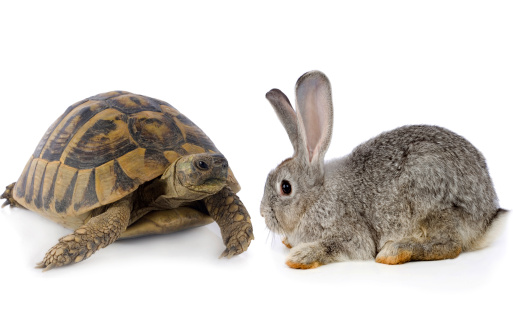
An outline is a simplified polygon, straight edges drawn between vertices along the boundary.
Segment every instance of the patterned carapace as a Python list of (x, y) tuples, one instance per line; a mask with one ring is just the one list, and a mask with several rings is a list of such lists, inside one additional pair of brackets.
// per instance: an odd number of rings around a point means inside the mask
[(79, 215), (100, 206), (111, 203), (126, 196), (140, 185), (161, 175), (166, 168), (179, 157), (189, 154), (218, 151), (209, 138), (192, 122), (169, 104), (156, 99), (121, 91), (115, 91), (97, 95), (81, 101), (69, 107), (61, 117), (54, 122), (44, 135), (26, 166), (14, 190), (14, 197), (21, 205), (33, 211), (60, 216)]

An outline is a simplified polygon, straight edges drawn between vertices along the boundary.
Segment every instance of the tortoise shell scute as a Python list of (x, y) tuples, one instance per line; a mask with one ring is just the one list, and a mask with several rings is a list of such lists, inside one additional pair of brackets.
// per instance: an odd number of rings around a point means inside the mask
[(131, 116), (128, 122), (128, 127), (131, 137), (136, 141), (139, 146), (144, 148), (163, 151), (168, 150), (174, 150), (186, 143), (184, 134), (173, 117), (165, 112), (159, 112), (161, 113), (145, 111)]
[(123, 112), (126, 114), (132, 114), (137, 113), (143, 111), (149, 111), (162, 112), (162, 110), (159, 103), (153, 99), (133, 94), (122, 94), (105, 100), (111, 108), (114, 108)]

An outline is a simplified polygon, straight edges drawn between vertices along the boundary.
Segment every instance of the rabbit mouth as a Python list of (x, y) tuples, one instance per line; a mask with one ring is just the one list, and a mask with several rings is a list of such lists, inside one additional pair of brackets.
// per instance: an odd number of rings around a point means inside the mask
[(274, 210), (274, 209), (270, 207), (263, 210), (261, 210), (261, 214), (263, 218), (264, 216), (266, 226), (270, 229), (269, 230), (275, 233), (280, 234), (284, 234), (284, 231), (275, 215)]

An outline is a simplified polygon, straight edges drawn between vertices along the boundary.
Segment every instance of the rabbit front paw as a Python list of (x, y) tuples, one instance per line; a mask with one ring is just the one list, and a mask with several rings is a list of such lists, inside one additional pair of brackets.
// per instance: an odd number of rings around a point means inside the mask
[(288, 266), (294, 269), (311, 269), (316, 268), (323, 264), (323, 261), (321, 260), (323, 249), (320, 244), (316, 243), (304, 243), (306, 244), (301, 244), (292, 248), (288, 256), (286, 263)]
[(288, 237), (283, 237), (282, 242), (287, 248), (291, 249), (293, 247), (289, 242), (287, 238)]

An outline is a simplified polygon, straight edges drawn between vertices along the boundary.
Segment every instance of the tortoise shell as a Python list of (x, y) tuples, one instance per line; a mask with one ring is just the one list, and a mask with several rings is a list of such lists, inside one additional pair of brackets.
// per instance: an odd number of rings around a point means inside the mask
[(143, 183), (162, 175), (166, 168), (179, 157), (190, 154), (218, 151), (212, 142), (197, 126), (168, 103), (155, 99), (122, 91), (115, 91), (97, 95), (81, 101), (69, 107), (50, 127), (44, 135), (24, 169), (14, 189), (14, 197), (17, 202), (29, 209), (48, 216), (61, 217), (78, 216), (98, 207), (117, 201), (135, 190)]

